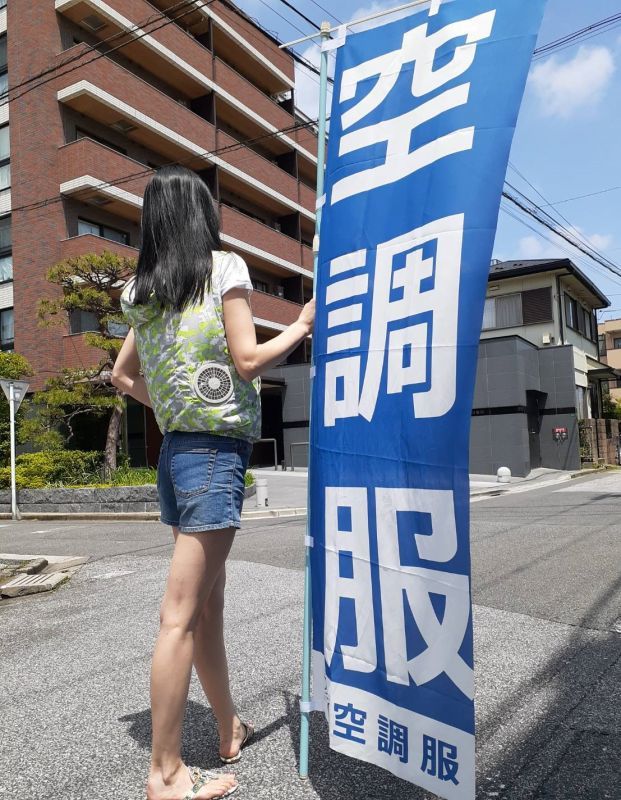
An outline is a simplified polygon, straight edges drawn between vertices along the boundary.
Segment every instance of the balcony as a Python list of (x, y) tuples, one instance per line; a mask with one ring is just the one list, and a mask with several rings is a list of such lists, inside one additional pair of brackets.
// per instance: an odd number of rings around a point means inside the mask
[[(216, 58), (214, 62), (214, 79), (217, 85), (216, 93), (226, 101), (218, 108), (218, 117), (232, 127), (247, 133), (249, 137), (260, 136), (265, 129), (272, 131), (292, 128), (296, 123), (294, 117), (281, 106), (263, 93), (253, 84), (221, 59)], [(294, 148), (303, 156), (316, 164), (317, 142), (312, 135), (299, 139), (298, 133), (306, 134), (306, 131), (292, 131), (270, 139), (266, 139), (260, 144), (277, 154), (282, 154)]]
[[(59, 151), (60, 194), (78, 199), (84, 203), (100, 207), (105, 206), (107, 211), (137, 223), (140, 219), (143, 192), (153, 171), (138, 162), (124, 156), (111, 149), (92, 140), (85, 138), (62, 146)], [(129, 180), (127, 176), (135, 176)]]
[(145, 27), (150, 33), (135, 41), (130, 40), (143, 31), (137, 25), (151, 19), (158, 20), (158, 10), (144, 0), (65, 0), (55, 0), (55, 10), (101, 40), (105, 40), (112, 36), (118, 37), (113, 40), (115, 46), (122, 45), (125, 56), (190, 98), (199, 97), (211, 91), (212, 54), (176, 24), (160, 26), (160, 22)]
[(277, 214), (284, 213), (280, 210), (284, 206), (300, 212), (307, 219), (314, 221), (314, 211), (315, 201), (306, 205), (300, 203), (299, 182), (273, 162), (244, 146), (238, 140), (218, 129), (216, 138), (217, 150), (222, 152), (222, 156), (217, 156), (214, 160), (222, 169), (220, 180), (222, 185), (237, 193), (241, 193), (253, 202)]
[(85, 339), (86, 335), (84, 332), (79, 334), (65, 334), (62, 338), (62, 367), (72, 369), (89, 369), (98, 365), (105, 357), (103, 351), (88, 345)]
[(280, 274), (289, 274), (294, 271), (312, 278), (312, 272), (308, 272), (308, 268), (299, 267), (303, 256), (301, 251), (307, 249), (296, 240), (226, 205), (221, 205), (221, 215), (223, 240), (234, 249), (238, 249), (252, 256), (252, 260), (262, 266), (267, 265), (270, 271), (274, 271), (274, 266), (282, 268), (276, 272)]
[(65, 239), (60, 242), (60, 260), (65, 260), (82, 256), (86, 254), (94, 253), (100, 256), (105, 250), (124, 258), (137, 259), (139, 251), (135, 248), (101, 237), (90, 234), (84, 234), (78, 236)]
[(258, 291), (254, 291), (251, 296), (251, 301), (252, 311), (255, 323), (259, 327), (265, 327), (271, 329), (282, 329), (288, 326), (297, 320), (301, 310), (302, 306), (273, 295)]
[[(213, 24), (213, 40), (215, 53), (227, 53), (227, 60), (240, 72), (251, 70), (252, 81), (264, 91), (271, 94), (285, 91), (294, 87), (294, 67), (292, 58), (278, 47), (276, 43), (241, 13), (237, 13), (219, 0), (212, 0), (196, 10), (196, 13), (185, 17), (179, 21), (195, 36), (205, 36), (209, 30), (209, 22)], [(158, 9), (166, 11), (176, 6), (179, 0), (153, 0)]]
[[(247, 197), (281, 214), (299, 211), (310, 220), (314, 219), (314, 202), (306, 207), (300, 205), (298, 199), (298, 183), (293, 177), (226, 134), (219, 132), (216, 146), (216, 133), (213, 125), (107, 58), (103, 58), (93, 62), (75, 66), (73, 72), (59, 79), (58, 100), (78, 112), (123, 132), (127, 137), (159, 153), (172, 161), (178, 161), (193, 169), (202, 169), (215, 163), (225, 177)], [(80, 55), (80, 51), (87, 52), (82, 44), (62, 54), (62, 58)], [(233, 148), (220, 154), (212, 154), (217, 146)]]
[(302, 245), (302, 267), (312, 274), (314, 270), (314, 255), (311, 247), (305, 246), (307, 245)]

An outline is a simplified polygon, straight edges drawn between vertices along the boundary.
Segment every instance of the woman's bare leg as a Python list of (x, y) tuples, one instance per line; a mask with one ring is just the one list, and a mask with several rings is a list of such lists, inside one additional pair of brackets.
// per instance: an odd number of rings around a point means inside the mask
[[(181, 734), (193, 659), (195, 631), (203, 607), (223, 567), (234, 538), (235, 529), (177, 535), (167, 586), (161, 608), (161, 626), (153, 658), (151, 681), (151, 697), (153, 732), (152, 761), (147, 790), (148, 800), (180, 800), (191, 787), (191, 779), (181, 759)], [(198, 795), (199, 799), (216, 798), (235, 784), (234, 776), (223, 776), (222, 780), (208, 784)]]
[(205, 603), (196, 629), (194, 655), (194, 665), (198, 676), (218, 723), (220, 742), (220, 754), (224, 757), (231, 757), (237, 753), (243, 739), (245, 732), (237, 714), (230, 690), (228, 665), (225, 647), (223, 618), (226, 569), (224, 565)]

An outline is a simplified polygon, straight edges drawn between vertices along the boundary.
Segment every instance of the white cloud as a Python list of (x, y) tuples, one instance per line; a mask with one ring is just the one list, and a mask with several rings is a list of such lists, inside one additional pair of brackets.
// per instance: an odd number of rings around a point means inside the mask
[[(517, 251), (517, 258), (527, 259), (570, 258), (570, 252), (577, 257), (582, 254), (575, 250), (563, 239), (550, 232), (546, 239), (532, 234), (519, 239)], [(577, 227), (572, 230), (598, 251), (606, 251), (614, 241), (613, 235), (595, 233), (587, 235), (581, 228)]]
[(604, 251), (608, 250), (613, 241), (613, 236), (611, 235), (594, 234), (586, 237), (590, 244), (598, 250)]
[(615, 68), (615, 63), (612, 53), (608, 48), (601, 46), (594, 47), (582, 46), (571, 60), (560, 63), (556, 55), (535, 66), (530, 74), (530, 82), (537, 94), (540, 101), (542, 112), (547, 116), (558, 116), (566, 119), (580, 110), (597, 105), (603, 97), (611, 81)]
[(532, 235), (521, 238), (518, 243), (518, 249), (517, 258), (531, 260), (550, 258), (563, 258), (567, 257), (567, 253), (559, 247), (536, 236)]

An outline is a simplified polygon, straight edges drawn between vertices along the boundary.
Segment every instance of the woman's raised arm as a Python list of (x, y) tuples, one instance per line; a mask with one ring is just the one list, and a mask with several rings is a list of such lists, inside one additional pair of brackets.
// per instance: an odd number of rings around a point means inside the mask
[(315, 303), (314, 299), (304, 306), (297, 320), (281, 333), (267, 342), (258, 345), (247, 289), (232, 289), (223, 296), (224, 324), (230, 353), (238, 373), (244, 380), (250, 381), (270, 368), (279, 364), (312, 332), (315, 314)]

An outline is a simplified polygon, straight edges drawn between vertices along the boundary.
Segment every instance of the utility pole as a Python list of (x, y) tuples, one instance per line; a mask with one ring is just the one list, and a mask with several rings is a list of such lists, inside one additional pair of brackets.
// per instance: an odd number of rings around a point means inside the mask
[(17, 504), (16, 479), (16, 452), (15, 416), (29, 387), (28, 383), (23, 381), (2, 379), (0, 384), (9, 402), (10, 418), (10, 451), (11, 473), (11, 511), (13, 520), (20, 520), (21, 516)]

